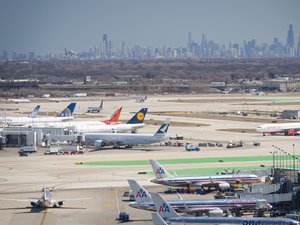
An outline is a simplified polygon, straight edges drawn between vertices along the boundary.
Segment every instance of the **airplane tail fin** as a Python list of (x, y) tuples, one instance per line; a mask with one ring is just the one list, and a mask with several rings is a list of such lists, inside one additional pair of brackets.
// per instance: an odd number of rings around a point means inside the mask
[(122, 109), (122, 107), (119, 107), (113, 114), (110, 119), (102, 121), (103, 122), (107, 124), (117, 123), (119, 119)]
[(157, 193), (151, 193), (151, 196), (155, 206), (158, 214), (163, 218), (174, 218), (179, 216), (171, 206)]
[(152, 201), (151, 197), (149, 192), (140, 185), (134, 180), (128, 180), (128, 182), (132, 191), (134, 196), (137, 203), (149, 202)]
[(99, 107), (101, 110), (103, 107), (103, 101), (102, 99)]
[(76, 103), (71, 103), (66, 107), (68, 108), (66, 108), (61, 112), (60, 112), (58, 116), (61, 117), (68, 117), (72, 116), (73, 113), (75, 109), (76, 105)]
[(40, 109), (40, 105), (37, 105), (33, 110), (28, 116), (28, 117), (32, 118), (36, 118), (37, 115)]
[(156, 212), (153, 212), (152, 214), (152, 218), (154, 225), (168, 225), (164, 219)]
[(169, 126), (170, 122), (170, 118), (167, 118), (157, 131), (155, 134), (156, 135), (163, 135), (167, 133)]
[(126, 124), (139, 124), (143, 123), (145, 117), (147, 112), (148, 108), (143, 108), (137, 112)]
[(166, 170), (155, 160), (150, 159), (149, 161), (150, 161), (153, 171), (157, 179), (172, 177), (167, 170)]

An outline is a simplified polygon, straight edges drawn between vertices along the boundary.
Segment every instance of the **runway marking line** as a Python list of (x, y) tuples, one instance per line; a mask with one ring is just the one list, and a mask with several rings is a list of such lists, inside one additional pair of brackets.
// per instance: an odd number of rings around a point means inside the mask
[(42, 217), (40, 224), (40, 225), (44, 225), (47, 214), (47, 210), (48, 211), (46, 208), (45, 210)]

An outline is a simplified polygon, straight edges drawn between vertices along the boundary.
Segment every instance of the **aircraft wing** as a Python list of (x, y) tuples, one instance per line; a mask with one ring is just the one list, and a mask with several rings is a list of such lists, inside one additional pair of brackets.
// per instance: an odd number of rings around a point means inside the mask
[(75, 198), (65, 199), (66, 198), (58, 200), (52, 199), (52, 201), (56, 203), (60, 202), (71, 201), (75, 201), (90, 200), (94, 198)]
[(39, 199), (12, 199), (0, 198), (0, 200), (7, 201), (12, 201), (23, 202), (27, 202), (36, 201)]

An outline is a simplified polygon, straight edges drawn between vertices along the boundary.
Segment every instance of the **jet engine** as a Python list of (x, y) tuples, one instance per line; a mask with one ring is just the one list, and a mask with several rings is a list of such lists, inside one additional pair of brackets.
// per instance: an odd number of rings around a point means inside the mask
[(105, 142), (101, 140), (96, 140), (94, 144), (96, 148), (104, 147), (105, 146)]
[(229, 187), (230, 189), (230, 184), (228, 183), (220, 183), (219, 185), (218, 183), (218, 188), (223, 191), (228, 189)]
[(60, 206), (62, 206), (64, 202), (63, 201), (59, 201), (58, 204)]
[(223, 215), (223, 210), (222, 210), (218, 208), (216, 209), (211, 210), (208, 212), (208, 216), (211, 217), (222, 217)]
[(34, 208), (38, 207), (38, 203), (36, 202), (31, 201), (30, 203), (32, 207), (36, 207)]

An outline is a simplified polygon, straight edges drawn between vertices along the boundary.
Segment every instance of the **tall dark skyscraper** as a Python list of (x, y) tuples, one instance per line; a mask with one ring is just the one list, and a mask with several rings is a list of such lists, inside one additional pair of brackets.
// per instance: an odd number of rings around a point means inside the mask
[(294, 45), (294, 36), (293, 25), (291, 24), (290, 23), (287, 35), (287, 45), (291, 47), (295, 46)]
[(107, 34), (103, 34), (103, 49), (104, 57), (107, 58), (108, 56), (108, 46), (109, 48), (108, 43), (108, 35)]
[(192, 33), (190, 32), (188, 32), (188, 43), (187, 44), (189, 51), (191, 50), (192, 40)]

